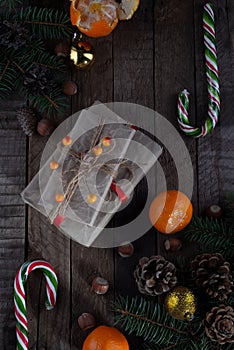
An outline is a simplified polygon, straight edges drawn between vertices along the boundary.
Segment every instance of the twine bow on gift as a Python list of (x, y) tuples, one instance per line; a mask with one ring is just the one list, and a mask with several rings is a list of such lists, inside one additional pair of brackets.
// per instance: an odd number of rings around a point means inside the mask
[(97, 170), (107, 174), (113, 178), (110, 188), (109, 195), (109, 200), (111, 196), (110, 190), (111, 191), (115, 192), (121, 202), (128, 200), (127, 196), (122, 189), (116, 182), (119, 167), (125, 167), (132, 174), (131, 166), (127, 163), (128, 161), (120, 158), (104, 164), (100, 168), (100, 163), (98, 163), (98, 158), (92, 152), (95, 146), (99, 144), (101, 135), (104, 127), (104, 122), (102, 119), (99, 124), (95, 129), (95, 132), (91, 141), (89, 148), (89, 150), (83, 153), (81, 152), (76, 152), (72, 149), (68, 151), (69, 156), (74, 158), (77, 164), (75, 168), (67, 170), (63, 173), (63, 176), (67, 174), (75, 173), (75, 174), (68, 183), (65, 184), (66, 188), (64, 195), (64, 200), (60, 203), (57, 206), (50, 214), (49, 217), (51, 223), (54, 223), (56, 217), (60, 216), (58, 215), (64, 216), (67, 208), (81, 181), (81, 180), (85, 180), (87, 188), (89, 188), (87, 181), (86, 182), (87, 174), (91, 171)]

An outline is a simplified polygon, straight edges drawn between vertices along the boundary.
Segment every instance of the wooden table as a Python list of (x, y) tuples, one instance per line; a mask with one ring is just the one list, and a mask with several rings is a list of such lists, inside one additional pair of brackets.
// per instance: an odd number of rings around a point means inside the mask
[[(70, 240), (50, 225), (47, 219), (32, 208), (25, 206), (20, 197), (20, 192), (38, 170), (42, 151), (47, 140), (38, 135), (27, 139), (19, 127), (15, 117), (16, 108), (22, 105), (22, 100), (17, 96), (13, 95), (6, 101), (1, 102), (0, 117), (1, 130), (0, 173), (0, 194), (1, 198), (0, 225), (1, 230), (0, 243), (0, 348), (4, 350), (15, 350), (15, 327), (13, 307), (13, 281), (17, 269), (26, 259), (41, 258), (48, 260), (54, 267), (57, 272), (59, 280), (58, 304), (53, 311), (47, 312), (44, 308), (44, 281), (40, 273), (30, 275), (27, 285), (27, 298), (30, 340), (30, 349), (39, 349), (44, 346), (47, 350), (81, 350), (83, 340), (87, 334), (80, 330), (77, 323), (77, 317), (84, 312), (91, 312), (95, 317), (98, 324), (112, 324), (114, 316), (110, 310), (110, 304), (118, 294), (129, 295), (137, 295), (137, 289), (132, 276), (132, 272), (140, 257), (159, 253), (165, 255), (161, 242), (165, 237), (159, 236), (153, 228), (141, 238), (134, 242), (135, 252), (133, 257), (126, 259), (119, 257), (115, 249), (106, 249), (86, 248)], [(96, 62), (90, 71), (73, 71), (71, 78), (78, 83), (79, 93), (71, 98), (66, 117), (98, 100), (103, 102), (116, 101), (132, 102), (154, 109), (165, 117), (177, 128), (176, 100), (178, 92), (185, 87), (191, 92), (191, 103), (190, 112), (192, 124), (201, 124), (207, 116), (207, 99), (204, 60), (204, 50), (202, 34), (202, 11), (205, 0), (142, 0), (139, 10), (131, 21), (120, 24), (112, 34), (105, 38), (90, 41), (96, 50)], [(234, 121), (233, 117), (234, 27), (234, 0), (213, 1), (217, 17), (217, 42), (221, 89), (221, 116), (217, 127), (211, 135), (203, 139), (194, 139), (183, 136), (193, 162), (195, 180), (192, 200), (196, 214), (202, 213), (207, 206), (214, 203), (221, 203), (227, 193), (234, 191)], [(168, 188), (176, 188), (176, 183), (171, 156), (164, 152), (159, 161), (166, 175)], [(111, 288), (105, 296), (98, 296), (91, 290), (91, 281), (98, 274), (109, 280)], [(141, 199), (147, 189), (144, 181), (137, 189), (134, 205), (140, 205)], [(132, 350), (140, 348), (139, 340), (129, 339)], [(117, 226), (127, 212), (113, 218), (112, 224)], [(58, 1), (60, 7), (68, 10), (68, 1)], [(47, 1), (37, 1), (41, 5)]]

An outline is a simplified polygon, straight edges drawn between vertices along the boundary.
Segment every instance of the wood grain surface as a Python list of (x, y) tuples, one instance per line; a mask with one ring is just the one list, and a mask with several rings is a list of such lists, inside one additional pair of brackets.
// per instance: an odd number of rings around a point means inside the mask
[[(159, 234), (152, 228), (142, 237), (134, 242), (134, 255), (130, 258), (123, 258), (119, 256), (116, 249), (86, 248), (70, 240), (51, 225), (45, 217), (32, 208), (24, 206), (19, 194), (27, 183), (38, 172), (42, 153), (48, 139), (37, 135), (31, 137), (28, 143), (15, 118), (15, 111), (22, 102), (16, 95), (0, 105), (0, 134), (1, 138), (0, 159), (0, 316), (0, 350), (15, 350), (15, 327), (13, 305), (13, 282), (16, 271), (25, 259), (42, 258), (50, 262), (56, 270), (59, 281), (58, 303), (53, 311), (45, 311), (45, 280), (40, 272), (31, 274), (27, 283), (27, 310), (28, 310), (30, 350), (81, 350), (83, 342), (89, 331), (84, 332), (78, 326), (77, 317), (84, 312), (90, 312), (95, 316), (97, 325), (105, 324), (112, 325), (115, 318), (110, 308), (117, 295), (137, 295), (138, 291), (133, 276), (133, 271), (140, 257), (156, 254), (167, 255), (163, 245), (166, 236)], [(78, 94), (68, 99), (67, 110), (62, 119), (98, 101), (105, 103), (115, 101), (139, 104), (155, 110), (165, 118), (178, 130), (176, 105), (178, 92), (185, 87), (191, 92), (190, 117), (192, 124), (200, 125), (205, 121), (207, 110), (207, 99), (202, 22), (202, 11), (205, 0), (144, 0), (132, 20), (120, 23), (112, 34), (104, 38), (93, 39), (82, 37), (94, 46), (96, 60), (91, 69), (80, 71), (75, 69), (68, 71), (66, 79), (71, 79), (78, 84)], [(192, 200), (195, 214), (202, 213), (209, 204), (222, 203), (227, 193), (234, 191), (234, 148), (233, 97), (234, 81), (233, 77), (234, 53), (234, 8), (232, 0), (217, 1), (213, 0), (215, 6), (218, 54), (221, 90), (221, 114), (219, 123), (213, 133), (206, 138), (197, 140), (185, 136), (179, 132), (190, 154), (194, 171), (194, 187)], [(148, 183), (144, 179), (137, 187), (132, 201), (126, 209), (116, 214), (109, 225), (113, 228), (120, 226), (141, 212), (143, 204), (148, 194), (153, 197), (159, 190), (158, 179), (159, 173), (157, 169), (150, 175)], [(163, 147), (163, 152), (158, 161), (170, 190), (178, 186), (178, 179), (172, 150)], [(91, 288), (92, 279), (97, 276), (102, 276), (110, 282), (110, 289), (105, 296), (96, 295)], [(161, 130), (156, 120), (150, 120), (141, 115), (138, 120), (142, 128), (152, 130), (153, 134)], [(69, 2), (64, 0), (54, 1), (38, 1), (33, 2), (39, 6), (54, 6), (69, 11)], [(128, 335), (131, 350), (141, 349), (141, 340)], [(186, 255), (191, 248), (184, 242), (183, 249), (179, 254)], [(163, 135), (169, 140), (171, 135)]]
[(15, 328), (13, 298), (13, 284), (15, 275), (18, 268), (24, 261), (25, 257), (26, 242), (25, 237), (25, 207), (20, 195), (26, 183), (26, 157), (27, 145), (26, 138), (20, 129), (16, 117), (16, 112), (17, 108), (21, 107), (23, 102), (16, 94), (7, 101), (0, 103), (0, 137), (1, 141), (0, 156), (0, 272), (0, 346), (1, 349), (15, 349)]

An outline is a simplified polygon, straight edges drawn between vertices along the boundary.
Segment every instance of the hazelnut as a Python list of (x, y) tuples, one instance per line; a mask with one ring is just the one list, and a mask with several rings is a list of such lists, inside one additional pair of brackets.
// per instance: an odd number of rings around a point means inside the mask
[(100, 295), (104, 294), (108, 291), (109, 287), (109, 282), (103, 278), (101, 277), (97, 277), (93, 280), (92, 285), (92, 287), (94, 291), (96, 294), (100, 294)]
[(126, 243), (118, 247), (118, 254), (122, 257), (127, 258), (125, 257), (130, 257), (132, 256), (134, 252), (134, 248), (132, 244), (132, 243), (128, 242), (130, 243)]
[(65, 81), (63, 84), (62, 91), (63, 89), (63, 93), (69, 96), (71, 96), (77, 93), (77, 86), (75, 82), (71, 81)]
[(170, 238), (166, 240), (165, 239), (164, 244), (165, 250), (170, 252), (174, 252), (180, 250), (182, 248), (182, 244), (180, 240), (181, 239), (175, 238)]
[(95, 327), (96, 324), (95, 319), (93, 315), (89, 313), (82, 313), (78, 318), (78, 324), (81, 329), (85, 331), (91, 328)]
[(59, 57), (63, 57), (64, 59), (67, 55), (68, 57), (69, 51), (70, 50), (69, 43), (67, 42), (59, 42), (55, 47), (55, 54)]
[(40, 120), (37, 125), (37, 132), (42, 136), (47, 136), (51, 135), (54, 130), (55, 127), (53, 122), (51, 120), (42, 118), (44, 119), (42, 119)]
[(206, 215), (211, 218), (215, 219), (219, 219), (221, 218), (223, 213), (222, 208), (218, 205), (213, 205), (209, 206), (206, 210)]

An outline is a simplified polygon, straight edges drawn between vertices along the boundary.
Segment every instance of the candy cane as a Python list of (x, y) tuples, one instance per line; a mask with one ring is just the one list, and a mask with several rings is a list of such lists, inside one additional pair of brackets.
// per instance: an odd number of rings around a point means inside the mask
[(217, 58), (214, 15), (213, 4), (207, 3), (204, 7), (203, 20), (204, 40), (205, 48), (206, 68), (206, 72), (208, 92), (208, 116), (205, 123), (202, 127), (191, 127), (188, 117), (189, 101), (189, 93), (186, 89), (182, 91), (179, 95), (178, 100), (178, 120), (179, 126), (184, 133), (191, 136), (196, 137), (203, 137), (210, 133), (215, 127), (217, 123), (220, 111), (220, 103), (219, 80)]
[(27, 281), (28, 275), (33, 271), (38, 269), (42, 271), (46, 279), (46, 309), (51, 310), (55, 306), (58, 284), (57, 276), (53, 268), (50, 264), (45, 261), (41, 260), (34, 260), (26, 262), (21, 266), (16, 275), (14, 283), (14, 302), (15, 310), (16, 324), (17, 350), (28, 350), (28, 324), (26, 314), (26, 306), (25, 285)]

